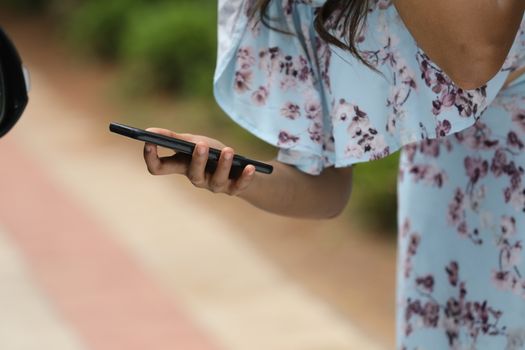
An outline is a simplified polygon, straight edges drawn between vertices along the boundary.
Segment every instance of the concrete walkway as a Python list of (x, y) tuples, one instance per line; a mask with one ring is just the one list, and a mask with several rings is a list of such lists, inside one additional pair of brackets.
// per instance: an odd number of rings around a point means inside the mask
[(34, 282), (31, 269), (4, 229), (0, 229), (0, 349), (48, 349), (71, 350), (81, 350), (85, 349), (82, 342), (74, 331), (60, 316), (51, 301), (45, 295), (39, 285)]
[(208, 202), (216, 200), (218, 205), (228, 199), (193, 191), (183, 179), (171, 177), (155, 178), (147, 175), (140, 157), (141, 145), (107, 133), (107, 120), (97, 119), (61, 100), (60, 93), (47, 84), (44, 73), (33, 68), (33, 89), (28, 112), (12, 134), (0, 141), (0, 157), (4, 165), (0, 177), (0, 349), (17, 349), (174, 349), (279, 350), (376, 349), (380, 348), (334, 310), (281, 273), (278, 267), (257, 253), (235, 230), (240, 230), (227, 218), (215, 214)]

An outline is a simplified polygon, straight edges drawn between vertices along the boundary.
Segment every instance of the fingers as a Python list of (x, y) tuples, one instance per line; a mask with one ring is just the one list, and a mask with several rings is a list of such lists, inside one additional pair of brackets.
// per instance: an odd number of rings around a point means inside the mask
[(180, 173), (178, 174), (186, 173), (188, 166), (189, 161), (189, 157), (185, 155), (181, 154), (176, 154), (170, 157), (158, 157), (158, 151), (157, 146), (152, 144), (146, 143), (144, 147), (144, 159), (146, 163), (149, 173), (153, 175), (165, 175), (175, 173)]
[(210, 191), (215, 193), (226, 192), (230, 184), (229, 174), (231, 169), (234, 152), (232, 148), (226, 147), (221, 152), (218, 163), (217, 167), (210, 180), (209, 187)]
[(240, 177), (230, 185), (229, 195), (236, 196), (248, 188), (248, 187), (252, 182), (255, 176), (255, 168), (253, 165), (249, 165), (244, 168), (242, 173)]
[(208, 161), (208, 154), (210, 146), (205, 137), (188, 134), (179, 134), (166, 129), (154, 128), (149, 128), (148, 131), (153, 132), (170, 137), (174, 137), (186, 140), (191, 142), (195, 142), (196, 146), (191, 156), (179, 153), (169, 157), (159, 157), (158, 152), (158, 148), (155, 144), (146, 143), (144, 146), (144, 157), (148, 170), (152, 175), (185, 174), (192, 184), (197, 187), (207, 189), (215, 193), (223, 193), (234, 196), (244, 191), (252, 182), (255, 176), (255, 166), (249, 165), (244, 168), (240, 176), (236, 179), (230, 179), (229, 175), (231, 171), (234, 154), (234, 150), (229, 147), (223, 147), (215, 170), (212, 175), (206, 172), (206, 165)]
[(155, 175), (160, 171), (161, 167), (161, 162), (158, 156), (157, 150), (157, 146), (147, 143), (144, 146), (143, 154), (145, 162), (146, 162), (147, 168), (150, 173), (150, 174)]
[(187, 176), (191, 183), (195, 186), (199, 188), (203, 188), (207, 187), (207, 179), (205, 171), (207, 161), (208, 161), (208, 145), (202, 142), (198, 142), (195, 147), (190, 165), (189, 166)]

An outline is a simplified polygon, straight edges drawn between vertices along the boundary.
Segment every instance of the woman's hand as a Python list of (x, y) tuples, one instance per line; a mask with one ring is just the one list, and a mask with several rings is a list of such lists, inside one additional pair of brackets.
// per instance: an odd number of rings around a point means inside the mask
[[(235, 179), (229, 179), (229, 174), (231, 169), (234, 153), (233, 149), (214, 139), (199, 135), (185, 134), (179, 134), (166, 129), (154, 128), (149, 128), (148, 131), (171, 137), (178, 138), (186, 141), (195, 143), (196, 146), (192, 157), (181, 153), (177, 153), (171, 156), (165, 157), (159, 157), (157, 146), (153, 144), (146, 143), (144, 147), (144, 158), (149, 172), (153, 175), (157, 175), (180, 174), (186, 176), (195, 187), (206, 189), (214, 193), (223, 193), (234, 196), (238, 195), (246, 189), (251, 183), (255, 175), (255, 167), (251, 165), (246, 166), (239, 177)], [(222, 150), (215, 173), (211, 174), (205, 171), (206, 164), (208, 159), (208, 151), (210, 147)]]
[[(199, 188), (203, 188), (215, 193), (223, 193), (238, 197), (266, 211), (285, 216), (322, 219), (335, 217), (343, 210), (351, 193), (352, 173), (352, 168), (327, 168), (319, 176), (314, 176), (304, 173), (292, 166), (274, 160), (267, 162), (273, 165), (275, 171), (270, 175), (255, 175), (255, 166), (247, 165), (237, 179), (229, 179), (234, 150), (218, 141), (204, 136), (185, 134), (179, 134), (165, 129), (151, 128), (147, 131), (181, 139), (197, 144), (192, 157), (181, 153), (177, 153), (168, 157), (159, 157), (156, 145), (146, 143), (144, 149), (144, 156), (149, 172), (154, 175), (180, 174), (186, 176), (192, 184)], [(211, 174), (205, 171), (208, 155), (208, 151), (210, 147), (222, 150), (215, 173)]]

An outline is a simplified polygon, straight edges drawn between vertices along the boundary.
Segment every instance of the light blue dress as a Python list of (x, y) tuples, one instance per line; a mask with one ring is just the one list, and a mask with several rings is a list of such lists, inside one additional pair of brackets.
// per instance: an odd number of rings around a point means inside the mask
[(321, 41), (313, 27), (315, 13), (325, 0), (273, 0), (268, 12), (273, 25), (289, 33), (285, 34), (248, 20), (247, 13), (252, 0), (219, 0), (219, 51), (214, 83), (214, 92), (218, 103), (230, 117), (258, 137), (279, 148), (278, 159), (310, 174), (319, 174), (326, 167), (344, 167), (381, 158), (401, 149), (398, 190), (399, 208), (397, 349), (525, 349), (525, 262), (523, 258), (523, 240), (525, 236), (525, 78), (520, 78), (508, 87), (502, 87), (510, 72), (525, 65), (525, 20), (501, 70), (483, 87), (471, 90), (460, 89), (418, 46), (389, 0), (373, 0), (359, 46), (362, 54), (380, 73), (372, 71), (348, 53)]

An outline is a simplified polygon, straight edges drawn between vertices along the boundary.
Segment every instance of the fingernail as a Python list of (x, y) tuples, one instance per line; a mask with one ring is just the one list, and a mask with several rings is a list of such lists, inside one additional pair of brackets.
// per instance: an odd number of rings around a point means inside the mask
[(226, 161), (227, 159), (228, 161), (232, 159), (233, 155), (230, 153), (225, 153), (224, 157)]
[(201, 146), (198, 146), (197, 149), (197, 153), (202, 156), (203, 155), (205, 154), (205, 147)]

